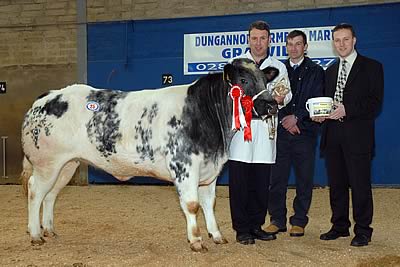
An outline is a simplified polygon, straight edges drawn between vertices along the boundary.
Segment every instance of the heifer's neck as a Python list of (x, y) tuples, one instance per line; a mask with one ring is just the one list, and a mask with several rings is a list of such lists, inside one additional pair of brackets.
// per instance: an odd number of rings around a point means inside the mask
[(186, 134), (193, 143), (194, 147), (201, 152), (210, 157), (217, 157), (227, 154), (229, 144), (233, 134), (231, 130), (231, 124), (232, 102), (228, 96), (229, 86), (223, 79), (222, 74), (218, 73), (216, 74), (210, 74), (201, 78), (195, 83), (189, 87), (182, 118), (184, 126), (184, 130)]

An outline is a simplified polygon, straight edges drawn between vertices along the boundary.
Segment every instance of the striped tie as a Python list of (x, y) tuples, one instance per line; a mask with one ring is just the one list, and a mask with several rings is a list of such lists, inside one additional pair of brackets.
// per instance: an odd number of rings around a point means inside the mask
[(336, 89), (334, 97), (335, 102), (339, 103), (343, 103), (343, 90), (344, 90), (347, 78), (347, 74), (346, 65), (347, 61), (345, 60), (342, 61), (342, 66), (337, 83)]

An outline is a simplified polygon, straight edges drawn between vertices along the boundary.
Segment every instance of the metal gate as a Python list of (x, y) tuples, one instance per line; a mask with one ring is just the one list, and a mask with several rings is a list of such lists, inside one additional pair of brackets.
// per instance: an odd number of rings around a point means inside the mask
[(1, 172), (0, 179), (0, 184), (4, 184), (15, 183), (16, 181), (16, 177), (9, 176), (9, 173), (7, 167), (7, 161), (8, 163), (7, 156), (7, 144), (8, 136), (1, 136), (1, 155), (0, 160), (1, 158), (0, 167)]

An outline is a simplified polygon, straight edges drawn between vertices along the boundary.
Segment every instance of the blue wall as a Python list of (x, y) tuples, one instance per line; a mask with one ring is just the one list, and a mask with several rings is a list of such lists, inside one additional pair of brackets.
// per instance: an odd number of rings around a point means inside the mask
[[(399, 52), (400, 48), (400, 3), (388, 4), (284, 12), (262, 13), (213, 17), (205, 17), (176, 19), (129, 21), (88, 24), (88, 83), (96, 87), (125, 90), (137, 90), (145, 88), (162, 88), (161, 79), (162, 74), (168, 73), (173, 75), (175, 84), (181, 84), (193, 82), (198, 76), (183, 76), (183, 38), (185, 33), (192, 33), (247, 30), (248, 25), (252, 22), (260, 19), (268, 21), (273, 29), (335, 25), (342, 22), (348, 22), (354, 26), (357, 36), (357, 50), (362, 54), (376, 59), (383, 63), (385, 74), (385, 93), (383, 109), (376, 123), (376, 155), (373, 162), (373, 184), (400, 185), (400, 145), (396, 137), (400, 130), (399, 121), (396, 117), (400, 93), (396, 81), (396, 64), (400, 62)], [(90, 167), (89, 172), (89, 183), (113, 183), (118, 181), (114, 177)], [(327, 180), (323, 160), (317, 156), (315, 179), (315, 185), (327, 185)], [(158, 179), (136, 178), (129, 181), (129, 183), (159, 183)], [(228, 182), (226, 170), (219, 179), (219, 183), (224, 184)], [(291, 182), (295, 181), (292, 174)]]

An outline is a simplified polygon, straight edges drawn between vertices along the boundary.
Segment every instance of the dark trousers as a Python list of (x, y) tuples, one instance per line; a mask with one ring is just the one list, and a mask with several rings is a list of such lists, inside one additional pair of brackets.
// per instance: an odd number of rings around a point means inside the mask
[(349, 218), (349, 188), (351, 188), (351, 194), (353, 213), (353, 218), (355, 222), (354, 233), (367, 235), (371, 237), (373, 229), (369, 226), (372, 222), (373, 212), (373, 200), (371, 186), (371, 153), (356, 153), (352, 151), (350, 143), (346, 140), (340, 123), (334, 123), (328, 128), (327, 139), (327, 143), (325, 151), (326, 165), (330, 190), (330, 203), (332, 211), (332, 216), (331, 221), (335, 230), (340, 231), (347, 231), (351, 224)]
[(229, 161), (229, 191), (231, 215), (233, 229), (237, 232), (241, 233), (248, 232), (252, 229), (258, 229), (265, 223), (265, 219), (267, 212), (270, 171), (270, 164), (247, 163), (236, 161)]
[(289, 221), (291, 225), (305, 227), (308, 222), (308, 212), (311, 204), (312, 196), (315, 159), (316, 141), (316, 136), (292, 135), (288, 132), (280, 132), (278, 136), (277, 145), (277, 155), (276, 164), (272, 166), (269, 202), (269, 210), (271, 223), (281, 228), (286, 228), (287, 220), (286, 196), (288, 183), (291, 167), (293, 166), (295, 175), (296, 187), (296, 195), (293, 202), (294, 215), (290, 217)]

